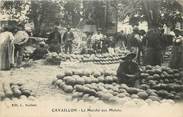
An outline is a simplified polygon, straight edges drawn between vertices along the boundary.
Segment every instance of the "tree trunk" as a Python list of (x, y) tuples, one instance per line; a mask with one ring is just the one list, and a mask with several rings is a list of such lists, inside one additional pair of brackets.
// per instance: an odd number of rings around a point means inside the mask
[(161, 26), (160, 21), (160, 1), (156, 0), (143, 0), (143, 5), (144, 13), (146, 17), (148, 23), (148, 27), (149, 29), (153, 28), (157, 28)]

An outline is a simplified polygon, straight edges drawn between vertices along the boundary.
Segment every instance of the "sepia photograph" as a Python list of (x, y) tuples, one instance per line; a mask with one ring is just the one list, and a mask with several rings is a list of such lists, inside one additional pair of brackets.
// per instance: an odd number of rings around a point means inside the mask
[(72, 117), (76, 116), (85, 117), (120, 117), (183, 117), (183, 0), (0, 0), (0, 117), (62, 117)]

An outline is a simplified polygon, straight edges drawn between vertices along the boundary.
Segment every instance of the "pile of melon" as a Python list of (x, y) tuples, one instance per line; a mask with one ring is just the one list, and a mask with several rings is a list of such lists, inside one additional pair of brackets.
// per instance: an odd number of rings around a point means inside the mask
[(79, 62), (88, 63), (103, 64), (112, 64), (121, 62), (121, 58), (125, 56), (126, 53), (122, 52), (124, 53), (116, 54), (108, 54), (110, 53), (102, 54), (82, 54), (84, 55), (70, 54), (71, 55), (61, 53), (59, 54), (58, 54), (54, 52), (53, 53), (49, 53), (46, 58), (46, 61), (51, 64), (59, 65), (61, 61), (62, 62), (67, 62), (65, 61), (74, 62)]
[(181, 75), (180, 71), (176, 69), (172, 69), (168, 67), (162, 66), (157, 66), (153, 67), (148, 65), (148, 66), (143, 67), (143, 69), (140, 76), (141, 84), (140, 88), (145, 90), (150, 89), (154, 90), (159, 96), (163, 98), (174, 99), (183, 99), (183, 77)]
[(35, 100), (35, 96), (36, 97), (34, 93), (33, 94), (32, 90), (28, 89), (24, 84), (20, 83), (3, 83), (2, 86), (3, 92), (0, 97), (1, 99), (1, 101), (17, 100), (20, 99), (27, 100), (25, 99), (30, 100)]
[(81, 101), (92, 102), (101, 101), (105, 103), (115, 104), (119, 104), (124, 102), (124, 100), (129, 99), (135, 99), (151, 101), (157, 101), (159, 102), (163, 99), (157, 94), (156, 90), (152, 89), (143, 89), (132, 87), (127, 86), (126, 84), (122, 84), (118, 83), (118, 79), (116, 76), (116, 72), (112, 70), (101, 70), (95, 71), (89, 70), (83, 69), (85, 70), (79, 69), (80, 70), (74, 69), (76, 70), (68, 70), (60, 72), (53, 81), (52, 84), (58, 88), (62, 89), (64, 93), (66, 93), (70, 94), (70, 96), (69, 100), (76, 101)]
[(88, 62), (86, 63), (91, 62), (92, 62), (96, 64), (113, 64), (121, 62), (122, 59), (120, 58), (122, 58), (126, 55), (124, 53), (122, 54), (114, 54), (116, 55), (108, 54), (99, 54), (95, 55), (91, 56), (93, 55), (89, 56), (83, 56), (82, 61), (83, 62)]
[(55, 52), (51, 52), (53, 53), (48, 53), (46, 57), (46, 62), (49, 64), (55, 65), (59, 65), (62, 60), (60, 56), (58, 56), (60, 55)]

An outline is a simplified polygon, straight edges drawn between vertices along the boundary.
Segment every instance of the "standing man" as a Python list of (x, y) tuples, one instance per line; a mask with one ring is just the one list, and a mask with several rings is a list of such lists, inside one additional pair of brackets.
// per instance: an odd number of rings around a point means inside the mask
[(143, 30), (139, 30), (139, 34), (140, 38), (137, 39), (138, 45), (138, 50), (137, 57), (137, 61), (140, 66), (141, 62), (141, 55), (142, 57), (142, 61), (144, 61), (144, 43), (143, 45), (145, 38), (145, 34), (147, 33)]
[(67, 54), (68, 50), (70, 55), (72, 52), (72, 46), (74, 38), (74, 35), (72, 31), (71, 33), (71, 27), (67, 27), (67, 30), (64, 34), (63, 39), (65, 46), (65, 53)]
[(126, 51), (126, 48), (127, 36), (122, 29), (121, 31), (117, 33), (115, 39), (116, 37), (116, 45), (121, 47), (119, 48), (122, 49)]
[(15, 38), (13, 42), (15, 47), (15, 52), (14, 50), (15, 57), (15, 61), (16, 65), (18, 68), (21, 67), (23, 58), (24, 48), (29, 38), (29, 37), (28, 33), (24, 30), (24, 26), (20, 25), (18, 26), (18, 30), (15, 34)]
[(132, 86), (132, 87), (139, 84), (136, 83), (138, 83), (138, 79), (140, 72), (140, 70), (138, 64), (132, 60), (136, 57), (136, 54), (132, 53), (131, 53), (126, 56), (127, 57), (122, 58), (123, 62), (121, 62), (118, 68), (117, 72), (117, 76), (120, 82), (123, 83), (127, 84), (128, 86)]
[(54, 29), (54, 30), (50, 35), (48, 40), (47, 43), (49, 46), (49, 51), (51, 52), (55, 52), (60, 53), (61, 51), (61, 35), (59, 31), (59, 27), (58, 29), (57, 25)]

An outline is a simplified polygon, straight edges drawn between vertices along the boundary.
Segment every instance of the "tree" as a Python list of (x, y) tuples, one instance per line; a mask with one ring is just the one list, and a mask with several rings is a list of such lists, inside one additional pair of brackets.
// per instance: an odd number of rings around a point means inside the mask
[(133, 12), (131, 16), (130, 17), (130, 23), (132, 26), (137, 25), (138, 25), (139, 22), (143, 21), (147, 21), (148, 25), (148, 28), (155, 28), (162, 27), (164, 24), (173, 29), (175, 28), (175, 25), (178, 21), (181, 22), (183, 21), (182, 17), (181, 8), (179, 4), (177, 4), (176, 0), (140, 0), (138, 7), (136, 8), (136, 12)]
[(28, 5), (29, 7), (30, 2), (26, 1), (0, 1), (1, 3), (1, 12), (2, 14), (6, 14), (10, 16), (11, 19), (15, 19), (19, 21), (20, 22), (26, 22), (28, 19), (28, 17), (26, 17), (26, 12), (28, 9)]
[(74, 27), (78, 25), (80, 21), (80, 19), (82, 16), (81, 11), (82, 13), (83, 8), (82, 10), (81, 5), (82, 1), (80, 0), (74, 0), (76, 1), (72, 0), (68, 0), (64, 5), (64, 10), (63, 8), (64, 14), (64, 16), (63, 20), (64, 22), (65, 20), (64, 25), (70, 25)]
[(49, 26), (52, 25), (56, 23), (57, 23), (57, 25), (59, 24), (60, 12), (60, 7), (56, 2), (50, 1), (32, 1), (31, 0), (30, 9), (27, 15), (30, 19), (31, 20), (32, 20), (34, 24), (35, 32), (34, 34), (37, 36), (39, 36), (47, 30), (49, 30), (45, 28), (47, 27), (51, 27)]

